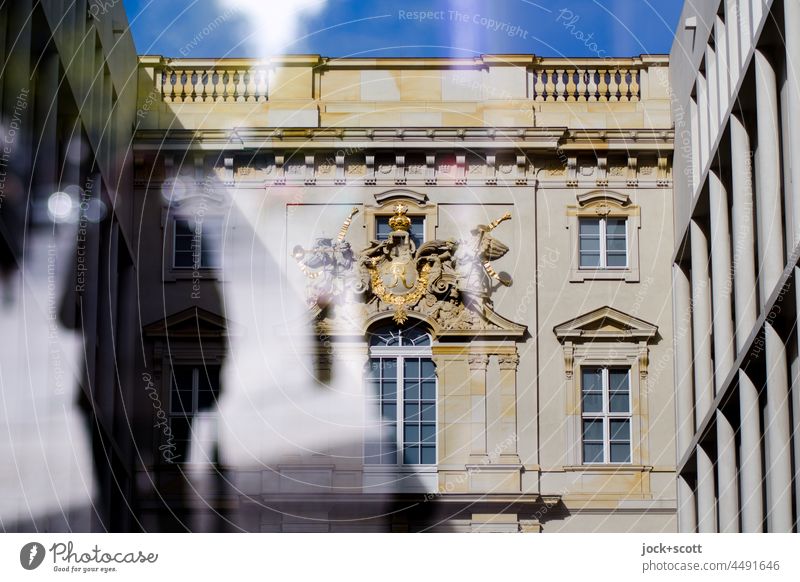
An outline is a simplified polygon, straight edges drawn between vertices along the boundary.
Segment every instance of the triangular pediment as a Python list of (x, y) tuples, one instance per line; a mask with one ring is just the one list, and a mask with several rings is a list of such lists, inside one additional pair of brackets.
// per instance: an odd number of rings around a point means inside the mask
[(598, 339), (648, 341), (654, 338), (658, 331), (657, 326), (608, 306), (604, 306), (554, 327), (554, 332), (560, 341), (589, 341)]
[(143, 329), (145, 336), (156, 337), (186, 338), (191, 337), (222, 337), (230, 334), (230, 324), (226, 318), (198, 307), (192, 307), (146, 325)]

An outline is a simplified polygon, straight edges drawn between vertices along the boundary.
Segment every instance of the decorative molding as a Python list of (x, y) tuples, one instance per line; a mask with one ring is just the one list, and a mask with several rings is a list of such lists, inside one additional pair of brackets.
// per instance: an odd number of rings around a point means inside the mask
[(578, 187), (577, 164), (577, 156), (569, 156), (567, 162), (567, 169), (566, 167), (567, 174), (566, 187)]
[(489, 356), (486, 354), (482, 354), (470, 353), (468, 356), (468, 360), (469, 366), (471, 371), (486, 371), (488, 366), (489, 360)]
[(500, 370), (517, 370), (519, 362), (519, 354), (504, 354), (502, 355), (498, 355), (498, 362)]
[(567, 379), (572, 379), (573, 375), (574, 365), (574, 345), (572, 341), (568, 340), (563, 343), (565, 375)]
[(554, 327), (553, 331), (558, 339), (563, 342), (569, 340), (574, 342), (603, 340), (648, 342), (655, 338), (658, 332), (658, 327), (645, 321), (606, 305), (576, 318), (572, 319)]
[(597, 164), (596, 185), (599, 187), (604, 187), (608, 185), (608, 158), (604, 155), (598, 155), (597, 160)]
[(629, 156), (627, 164), (627, 186), (631, 187), (635, 187), (638, 185), (638, 181), (637, 170), (638, 160), (636, 156)]
[[(179, 178), (201, 183), (209, 176), (217, 178), (224, 185), (246, 184), (256, 186), (289, 185), (404, 185), (409, 182), (420, 185), (463, 185), (469, 183), (478, 185), (527, 186), (534, 175), (555, 186), (605, 189), (611, 180), (615, 188), (638, 187), (642, 184), (651, 188), (668, 186), (670, 182), (667, 157), (643, 156), (649, 165), (637, 170), (635, 155), (630, 157), (631, 168), (619, 165), (608, 168), (609, 157), (599, 154), (596, 164), (588, 164), (586, 157), (554, 151), (516, 151), (505, 149), (480, 149), (460, 153), (431, 146), (405, 151), (384, 151), (375, 145), (363, 149), (356, 157), (343, 150), (302, 147), (269, 150), (264, 148), (240, 150), (235, 154), (225, 151), (216, 155), (208, 155), (209, 150), (162, 148), (156, 154), (138, 147), (134, 157), (140, 161), (136, 185), (175, 181)], [(164, 172), (149, 173), (148, 164), (161, 168), (163, 163)], [(653, 170), (645, 175), (644, 168)]]
[(410, 199), (417, 203), (420, 206), (425, 206), (429, 198), (426, 194), (406, 189), (391, 189), (389, 190), (375, 194), (374, 198), (377, 204), (382, 206), (396, 199)]
[(639, 341), (639, 370), (641, 379), (645, 379), (648, 375), (649, 353), (646, 341)]

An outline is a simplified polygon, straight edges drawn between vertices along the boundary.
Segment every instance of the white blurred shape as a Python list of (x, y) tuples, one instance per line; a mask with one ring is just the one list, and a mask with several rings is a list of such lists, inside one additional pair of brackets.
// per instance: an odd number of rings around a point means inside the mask
[(6, 283), (16, 287), (16, 300), (7, 305), (0, 303), (0, 329), (3, 335), (3, 348), (0, 352), (0, 442), (0, 522), (4, 528), (19, 523), (46, 526), (40, 519), (62, 516), (77, 508), (88, 508), (93, 499), (95, 490), (90, 439), (84, 417), (76, 405), (81, 373), (81, 339), (76, 332), (62, 327), (57, 319), (63, 280), (73, 266), (76, 227), (68, 226), (51, 231), (47, 236), (34, 236), (29, 241), (22, 270)]
[(60, 191), (54, 193), (49, 197), (47, 205), (50, 218), (57, 223), (73, 222), (76, 214), (76, 204), (72, 197), (66, 192)]
[(100, 223), (105, 218), (107, 210), (105, 204), (101, 199), (93, 198), (87, 201), (83, 210), (83, 214), (88, 221), (94, 223)]
[(302, 20), (321, 12), (328, 0), (294, 0), (290, 2), (279, 0), (219, 0), (222, 7), (227, 9), (241, 11), (252, 30), (249, 39), (255, 44), (261, 59), (287, 52), (287, 47), (300, 35)]
[(285, 271), (289, 254), (285, 244), (286, 222), (284, 213), (268, 212), (257, 197), (231, 192), (240, 225), (225, 242), (224, 298), (226, 315), (233, 325), (229, 356), (223, 374), (223, 391), (220, 401), (219, 437), (221, 454), (225, 463), (232, 467), (263, 466), (279, 463), (287, 457), (295, 458), (328, 455), (328, 461), (360, 465), (366, 426), (377, 427), (377, 420), (367, 417), (362, 363), (358, 359), (334, 361), (331, 382), (324, 387), (315, 381), (313, 352), (318, 349), (311, 326), (312, 318), (305, 301), (305, 289), (292, 284)]

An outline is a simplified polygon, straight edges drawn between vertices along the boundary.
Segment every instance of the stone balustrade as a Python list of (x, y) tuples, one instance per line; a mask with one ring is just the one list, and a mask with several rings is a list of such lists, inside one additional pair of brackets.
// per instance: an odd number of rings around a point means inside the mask
[(612, 67), (608, 68), (542, 68), (533, 70), (534, 83), (533, 95), (534, 101), (545, 102), (635, 102), (640, 100), (640, 71), (636, 68), (627, 68)]
[(225, 67), (179, 68), (164, 67), (156, 76), (156, 88), (162, 94), (164, 102), (185, 103), (202, 103), (225, 102), (229, 103), (262, 102), (267, 101), (268, 81), (268, 70), (261, 68), (231, 68)]
[(176, 59), (146, 54), (139, 59), (139, 129), (157, 129), (170, 118), (185, 129), (204, 129), (238, 124), (237, 115), (246, 110), (254, 127), (291, 128), (346, 127), (350, 128), (491, 127), (560, 127), (600, 129), (609, 126), (632, 129), (671, 128), (668, 64), (666, 55), (645, 55), (627, 58), (542, 58), (531, 55), (486, 55), (470, 58), (354, 58), (336, 59), (313, 55), (284, 55), (266, 59), (234, 58), (214, 59), (196, 58)]

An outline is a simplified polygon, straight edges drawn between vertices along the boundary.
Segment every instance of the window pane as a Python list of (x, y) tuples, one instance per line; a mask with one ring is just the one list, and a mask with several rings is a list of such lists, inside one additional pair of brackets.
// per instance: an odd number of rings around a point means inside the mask
[(406, 379), (413, 378), (419, 378), (420, 369), (419, 360), (416, 358), (406, 358), (404, 361), (404, 375)]
[(629, 396), (627, 392), (623, 393), (611, 393), (609, 399), (609, 411), (619, 413), (629, 412)]
[(406, 403), (404, 406), (404, 418), (407, 420), (418, 420), (419, 412), (419, 405), (415, 404), (410, 404)]
[(189, 221), (185, 219), (176, 219), (174, 223), (175, 227), (175, 232), (176, 236), (185, 236), (192, 237), (194, 234), (194, 223)]
[(380, 360), (376, 359), (370, 359), (369, 366), (367, 372), (367, 378), (378, 378), (380, 375)]
[(424, 378), (435, 379), (435, 367), (433, 361), (429, 359), (422, 359), (421, 364), (422, 362), (422, 377)]
[(583, 447), (583, 463), (603, 463), (603, 447), (602, 443), (585, 443)]
[(607, 249), (609, 252), (609, 254), (621, 254), (624, 256), (626, 249), (626, 242), (625, 238), (613, 238), (609, 237), (607, 240)]
[(419, 425), (415, 424), (406, 424), (404, 427), (404, 442), (409, 443), (416, 443), (420, 441), (420, 429)]
[(193, 252), (193, 248), (196, 243), (194, 235), (176, 235), (175, 240), (175, 252)]
[(198, 410), (202, 411), (207, 410), (211, 408), (215, 405), (218, 396), (217, 392), (210, 390), (200, 390), (198, 393)]
[(418, 325), (402, 330), (403, 342), (403, 346), (415, 345), (419, 346), (430, 345), (430, 337), (425, 328), (418, 324)]
[(435, 443), (436, 437), (436, 429), (434, 424), (423, 424), (421, 428), (421, 437), (422, 442)]
[(396, 420), (397, 414), (397, 409), (395, 403), (384, 403), (382, 406), (382, 417), (387, 420)]
[(191, 415), (194, 413), (193, 404), (193, 394), (191, 389), (187, 390), (183, 389), (173, 389), (171, 401), (171, 412), (177, 414), (182, 414)]
[(628, 443), (620, 444), (612, 443), (610, 453), (610, 462), (615, 463), (625, 463), (630, 462), (630, 446)]
[(630, 422), (628, 419), (620, 420), (611, 419), (610, 422), (610, 439), (613, 441), (630, 441)]
[(385, 381), (382, 383), (383, 389), (383, 398), (389, 400), (396, 398), (396, 387), (397, 385), (395, 381)]
[(403, 464), (419, 464), (420, 460), (420, 447), (418, 446), (404, 448), (403, 453)]
[(582, 368), (582, 388), (584, 392), (593, 391), (602, 391), (602, 369), (598, 368)]
[(382, 453), (380, 459), (380, 464), (397, 464), (397, 455), (396, 446), (392, 443), (388, 444), (384, 444), (382, 447)]
[(432, 380), (422, 381), (422, 398), (425, 399), (434, 400), (436, 396), (436, 386), (435, 381)]
[(436, 451), (435, 446), (431, 445), (424, 445), (421, 449), (421, 464), (436, 464)]
[(415, 400), (419, 399), (420, 389), (419, 384), (417, 380), (412, 380), (410, 381), (406, 380), (405, 383), (404, 394), (404, 398), (408, 400)]
[(180, 251), (181, 252), (176, 251), (174, 257), (174, 266), (178, 268), (192, 268), (195, 262), (195, 258), (193, 252), (189, 251), (184, 252)]
[(615, 255), (609, 254), (607, 257), (607, 267), (627, 267), (627, 258), (625, 254)]
[(583, 218), (579, 220), (579, 233), (581, 236), (586, 235), (595, 235), (599, 238), (600, 230), (600, 219), (595, 219)]
[(172, 372), (171, 395), (171, 412), (173, 413), (190, 415), (194, 413), (193, 402), (193, 377), (194, 369), (190, 366), (176, 366)]
[(384, 379), (389, 378), (396, 378), (397, 372), (397, 363), (395, 359), (391, 358), (387, 358), (382, 360), (382, 372)]
[(602, 412), (602, 393), (585, 393), (583, 397), (583, 412)]
[(606, 220), (606, 231), (608, 235), (625, 235), (626, 231), (626, 219), (622, 218), (610, 218)]
[(587, 441), (603, 441), (603, 421), (599, 419), (598, 420), (590, 419), (584, 419), (583, 424), (583, 438)]
[(599, 253), (594, 253), (588, 254), (581, 251), (580, 260), (580, 267), (589, 268), (600, 267), (600, 257)]
[[(411, 227), (409, 231), (410, 239), (419, 247), (424, 241), (424, 217), (420, 216), (409, 216), (411, 223)], [(389, 225), (390, 216), (379, 216), (376, 220), (376, 236), (378, 240), (383, 240), (387, 239), (392, 230)]]
[(417, 247), (418, 248), (424, 241), (424, 217), (411, 217), (410, 237)]
[(206, 248), (206, 241), (203, 241), (203, 245), (201, 253), (200, 264), (201, 268), (219, 268), (221, 265), (221, 250), (217, 249), (212, 249)]
[(582, 236), (580, 239), (580, 247), (581, 253), (599, 253), (600, 249), (600, 239), (593, 237), (586, 237)]
[(436, 417), (435, 404), (430, 404), (422, 407), (422, 421), (435, 421)]
[(376, 236), (378, 240), (383, 240), (387, 239), (392, 229), (389, 226), (388, 221), (390, 217), (386, 216), (381, 216), (376, 219)]
[(628, 383), (629, 375), (627, 369), (609, 369), (609, 386), (612, 391), (628, 391)]
[(172, 438), (172, 444), (175, 444), (176, 462), (187, 462), (188, 445), (191, 439), (191, 418), (172, 418), (170, 421), (170, 427)]

